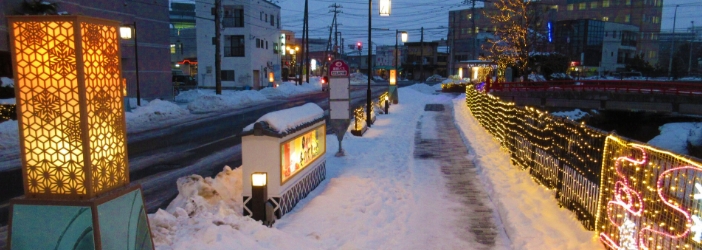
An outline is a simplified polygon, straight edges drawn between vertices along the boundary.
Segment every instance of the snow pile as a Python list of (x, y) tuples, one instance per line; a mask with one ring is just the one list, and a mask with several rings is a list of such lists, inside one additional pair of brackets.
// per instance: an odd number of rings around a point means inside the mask
[(280, 133), (284, 133), (294, 129), (303, 124), (308, 123), (320, 118), (324, 117), (324, 110), (315, 103), (308, 103), (300, 106), (268, 113), (259, 118), (256, 122), (249, 125), (244, 128), (243, 131), (249, 131), (253, 129), (255, 123), (262, 121), (266, 122), (273, 129)]
[(215, 92), (213, 90), (207, 91), (209, 90), (196, 89), (192, 89), (194, 90), (181, 91), (175, 98), (175, 102), (180, 103), (189, 103), (204, 95), (211, 95)]
[[(351, 73), (350, 76), (350, 84), (353, 85), (363, 85), (368, 83), (368, 78), (365, 74), (356, 72), (358, 73)], [(374, 84), (375, 83), (372, 79), (370, 84)]]
[(322, 90), (321, 78), (317, 77), (310, 77), (310, 83), (304, 83), (301, 85), (295, 85), (295, 82), (287, 82), (281, 83), (278, 87), (274, 88), (265, 88), (259, 91), (261, 94), (269, 99), (283, 98), (302, 94), (314, 92), (318, 92)]
[(167, 207), (166, 211), (173, 214), (179, 208), (183, 209), (190, 217), (212, 211), (217, 210), (222, 206), (235, 211), (243, 211), (242, 190), (242, 168), (232, 170), (229, 166), (225, 166), (222, 172), (218, 173), (214, 179), (210, 177), (204, 178), (198, 175), (194, 175), (178, 178), (177, 183), (178, 195)]
[(171, 102), (155, 99), (148, 103), (138, 107), (137, 107), (130, 112), (125, 112), (127, 124), (129, 129), (135, 129), (148, 127), (152, 127), (161, 122), (186, 115), (190, 115), (188, 111)]
[(671, 123), (665, 124), (659, 127), (660, 134), (649, 141), (648, 144), (658, 147), (662, 149), (680, 154), (688, 154), (687, 145), (688, 141), (692, 145), (697, 146), (702, 145), (702, 123), (691, 123)]
[(0, 77), (0, 87), (14, 87), (14, 83), (13, 79), (5, 77)]
[(588, 113), (583, 111), (579, 109), (574, 109), (576, 110), (570, 111), (557, 112), (551, 113), (551, 115), (559, 117), (565, 117), (569, 119), (574, 121), (578, 121), (580, 119), (589, 115)]
[[(441, 90), (441, 86), (442, 85), (438, 84), (432, 86), (422, 83), (418, 84), (415, 84), (408, 87), (406, 88), (409, 88), (418, 92), (427, 94), (431, 94), (436, 93), (436, 92)], [(401, 98), (403, 97), (401, 96), (400, 96)]]
[(543, 75), (537, 74), (529, 74), (528, 76), (528, 80), (531, 81), (538, 82), (542, 82), (546, 81), (546, 80)]
[(11, 121), (0, 122), (0, 151), (3, 151), (13, 149), (17, 149), (19, 141), (18, 134), (18, 122), (13, 120), (9, 120)]
[(6, 99), (0, 99), (0, 105), (5, 104), (15, 105), (16, 103), (16, 99), (14, 98), (10, 98)]
[(550, 76), (552, 80), (567, 80), (572, 79), (571, 76), (565, 73), (552, 73)]
[(261, 103), (269, 100), (264, 95), (254, 90), (245, 90), (243, 91), (223, 91), (222, 95), (210, 94), (208, 93), (195, 98), (196, 99), (188, 104), (187, 109), (194, 113), (204, 113), (235, 108), (243, 107), (251, 105), (254, 103)]
[(439, 75), (435, 75), (437, 74), (431, 76), (426, 79), (426, 82), (440, 82), (444, 80), (445, 78)]
[(242, 168), (232, 170), (226, 165), (223, 171), (214, 178), (203, 178), (197, 175), (180, 178), (177, 182), (179, 193), (166, 210), (160, 210), (153, 214), (149, 214), (149, 219), (154, 242), (158, 249), (230, 249), (234, 246), (239, 249), (258, 249), (265, 248), (272, 249), (291, 248), (291, 246), (307, 249), (314, 249), (310, 245), (300, 241), (287, 234), (275, 229), (271, 229), (261, 225), (262, 224), (240, 214), (243, 210), (242, 191)]

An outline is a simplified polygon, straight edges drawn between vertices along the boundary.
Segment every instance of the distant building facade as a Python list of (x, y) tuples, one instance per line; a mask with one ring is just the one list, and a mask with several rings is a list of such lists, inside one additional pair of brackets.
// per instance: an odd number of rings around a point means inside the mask
[[(280, 44), (281, 30), (281, 24), (280, 7), (272, 2), (263, 0), (223, 0), (221, 42), (221, 72), (222, 88), (250, 88), (257, 89), (271, 85), (268, 80), (268, 74), (272, 72), (277, 82), (281, 80), (281, 48)], [(198, 72), (201, 76), (199, 85), (205, 87), (215, 87), (215, 48), (213, 41), (215, 34), (214, 22), (206, 18), (197, 18), (196, 25)], [(196, 17), (212, 17), (212, 5), (201, 1), (196, 1)]]
[[(130, 25), (136, 23), (138, 39), (140, 93), (142, 98), (149, 99), (154, 99), (158, 98), (171, 99), (173, 94), (171, 82), (171, 74), (169, 58), (169, 25), (168, 0), (133, 1), (91, 0), (51, 0), (47, 2), (58, 4), (57, 11), (72, 15), (81, 15), (114, 20)], [(0, 75), (12, 75), (6, 71), (10, 67), (8, 32), (6, 16), (23, 13), (22, 6), (22, 0), (5, 0), (0, 2), (0, 66)], [(133, 40), (121, 40), (123, 78), (127, 78), (127, 86), (128, 96), (136, 97), (136, 74), (135, 45)]]
[(195, 20), (195, 3), (184, 3), (172, 2), (170, 8), (170, 33), (169, 42), (170, 40), (171, 67), (173, 74), (182, 74), (198, 78), (197, 48)]
[[(654, 65), (659, 61), (658, 35), (660, 30), (663, 0), (545, 0), (530, 2), (529, 13), (534, 22), (531, 26), (536, 31), (530, 39), (534, 51), (568, 53), (555, 48), (552, 36), (557, 32), (555, 25), (559, 21), (587, 19), (632, 25), (639, 28), (635, 54), (639, 54), (650, 63)], [(494, 13), (498, 11), (493, 4), (485, 3), (485, 7), (449, 11), (449, 31), (447, 39), (451, 48), (449, 60), (450, 68), (455, 69), (455, 62), (470, 59), (476, 59), (486, 51), (481, 50), (486, 41), (487, 34), (493, 34), (500, 26), (490, 22), (484, 13)], [(579, 56), (571, 59), (572, 60), (579, 60)]]

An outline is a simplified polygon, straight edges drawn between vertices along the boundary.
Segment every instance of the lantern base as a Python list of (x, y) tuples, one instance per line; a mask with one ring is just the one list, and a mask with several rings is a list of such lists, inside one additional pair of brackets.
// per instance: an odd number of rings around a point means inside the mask
[(80, 201), (64, 200), (44, 200), (32, 199), (24, 197), (12, 199), (10, 203), (10, 213), (7, 248), (12, 249), (154, 249), (140, 185), (132, 185), (127, 187), (120, 188), (95, 198)]
[(390, 85), (389, 88), (388, 93), (389, 91), (389, 97), (392, 102), (392, 104), (397, 104), (399, 103), (399, 99), (397, 87), (396, 85)]

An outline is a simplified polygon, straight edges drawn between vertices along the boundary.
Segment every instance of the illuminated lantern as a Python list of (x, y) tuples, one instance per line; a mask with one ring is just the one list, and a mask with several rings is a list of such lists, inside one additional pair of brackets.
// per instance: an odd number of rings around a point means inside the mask
[(268, 80), (271, 84), (272, 83), (275, 81), (274, 76), (274, 72), (269, 72), (268, 75)]
[[(139, 185), (129, 186), (129, 173), (126, 138), (126, 126), (123, 103), (124, 83), (121, 75), (120, 22), (81, 16), (9, 16), (11, 54), (14, 71), (24, 191), (25, 197), (11, 200), (9, 247), (19, 249), (62, 249), (66, 248), (115, 249), (152, 249), (153, 245)], [(131, 235), (135, 237), (118, 241), (108, 240), (119, 235)], [(32, 232), (41, 228), (42, 233)]]
[(404, 44), (407, 41), (408, 37), (408, 33), (404, 31), (402, 32), (401, 33), (401, 40)]
[(395, 69), (391, 69), (390, 71), (389, 80), (390, 85), (392, 86), (396, 85), (397, 80), (396, 77), (396, 73), (397, 71)]
[(458, 75), (459, 79), (463, 79), (463, 68), (458, 68)]
[(390, 16), (391, 12), (391, 0), (380, 0), (379, 3), (379, 15), (382, 16)]

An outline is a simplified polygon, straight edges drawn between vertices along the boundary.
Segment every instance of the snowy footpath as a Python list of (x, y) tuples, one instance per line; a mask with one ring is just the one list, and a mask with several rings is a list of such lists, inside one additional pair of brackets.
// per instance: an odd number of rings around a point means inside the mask
[[(179, 195), (168, 208), (148, 216), (157, 249), (604, 249), (592, 232), (586, 231), (568, 210), (559, 208), (551, 192), (536, 184), (527, 173), (511, 165), (509, 157), (471, 115), (465, 104), (465, 95), (435, 94), (435, 88), (421, 84), (399, 89), (400, 104), (390, 106), (390, 114), (378, 116), (375, 124), (360, 138), (347, 133), (343, 141), (346, 157), (333, 157), (338, 149), (336, 135), (327, 135), (327, 178), (289, 213), (279, 220), (270, 228), (241, 215), (241, 170), (227, 168), (214, 179), (190, 177), (179, 180)], [(445, 131), (451, 129), (456, 143), (437, 143)], [(442, 114), (425, 110), (425, 104), (439, 104), (445, 108)], [(443, 157), (450, 151), (455, 151), (451, 159)], [(434, 142), (420, 147), (423, 141)]]

